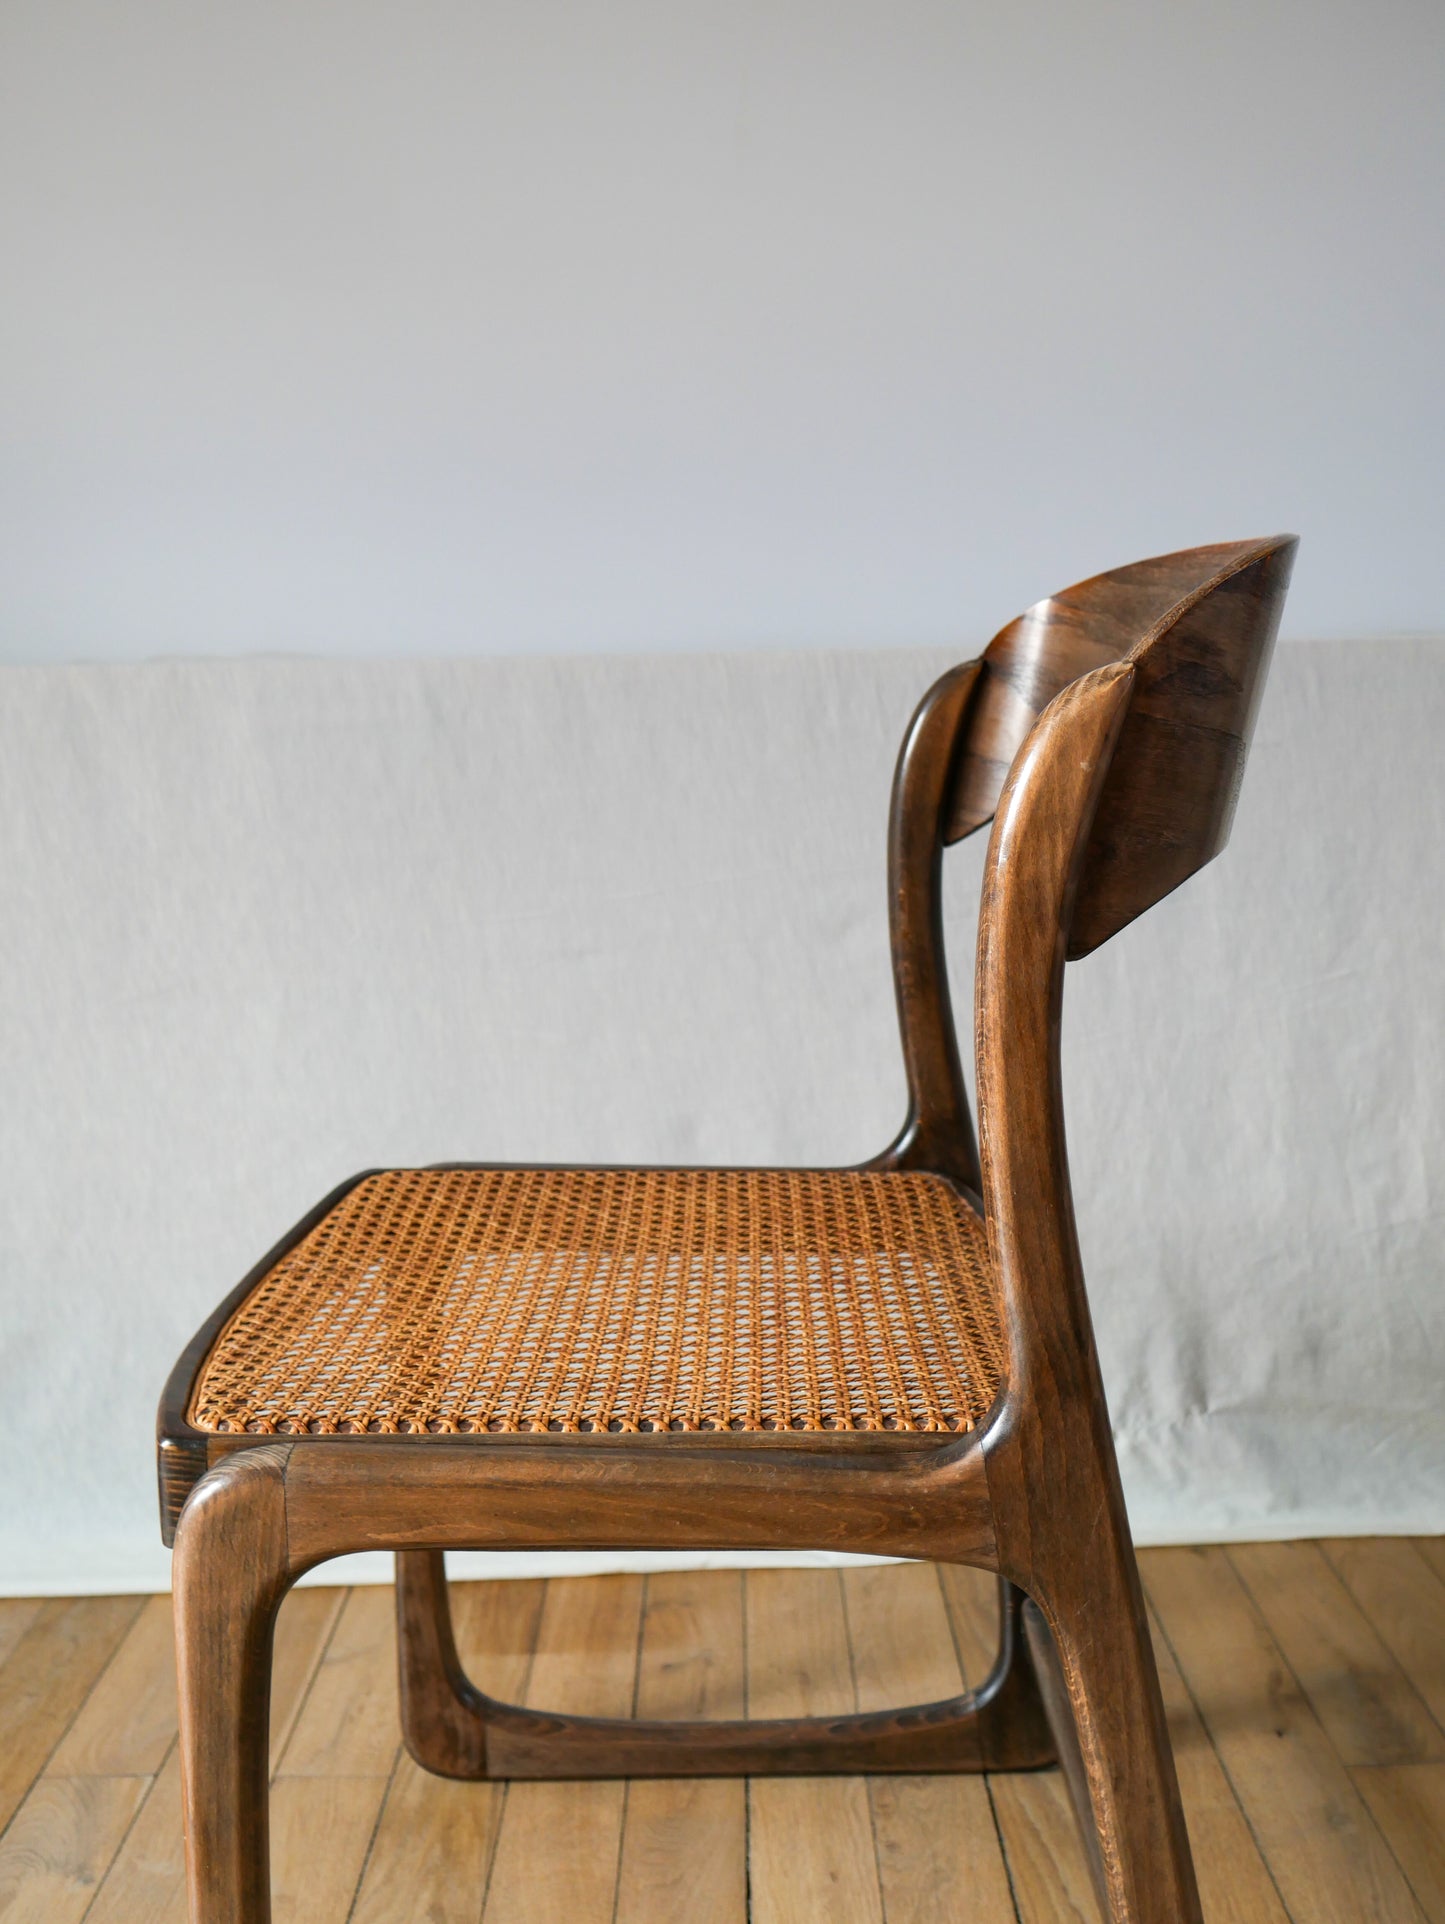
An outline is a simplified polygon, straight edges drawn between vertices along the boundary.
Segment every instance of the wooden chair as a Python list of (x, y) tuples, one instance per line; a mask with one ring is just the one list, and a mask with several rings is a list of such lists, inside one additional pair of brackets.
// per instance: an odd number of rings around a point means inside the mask
[[(395, 1550), (404, 1740), (420, 1764), (456, 1778), (995, 1770), (1065, 1764), (1106, 1915), (1119, 1924), (1196, 1924), (1200, 1913), (1076, 1245), (1059, 1090), (1062, 972), (1183, 881), (1223, 847), (1296, 543), (1283, 538), (1194, 549), (1109, 572), (1036, 605), (927, 693), (897, 763), (889, 839), (890, 936), (911, 1107), (896, 1142), (858, 1170), (580, 1170), (468, 1165), (362, 1174), (328, 1197), (248, 1275), (184, 1351), (160, 1405), (159, 1454), (164, 1534), (172, 1536), (192, 1924), (262, 1924), (268, 1917), (267, 1728), (271, 1630), (280, 1598), (299, 1573), (345, 1551)], [(1000, 1575), (1000, 1655), (983, 1687), (949, 1702), (841, 1718), (672, 1724), (542, 1714), (489, 1700), (460, 1672), (447, 1609), (445, 1550), (558, 1547), (695, 1549), (804, 1546), (956, 1561)], [(991, 819), (976, 969), (979, 1147), (970, 1122), (943, 963), (941, 852)]]

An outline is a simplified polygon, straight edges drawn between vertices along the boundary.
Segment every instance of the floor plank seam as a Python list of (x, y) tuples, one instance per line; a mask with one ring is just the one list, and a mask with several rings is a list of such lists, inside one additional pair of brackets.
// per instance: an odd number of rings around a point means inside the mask
[[(143, 1596), (137, 1599), (133, 1615), (117, 1639), (109, 1655), (90, 1682), (78, 1704), (33, 1774), (24, 1785), (9, 1816), (0, 1827), (0, 1846), (4, 1842), (37, 1785), (45, 1776), (53, 1759), (118, 1655), (123, 1644), (138, 1620), (148, 1599)], [(17, 1652), (12, 1651), (6, 1660), (7, 1666)]]
[(352, 1924), (364, 1889), (380, 1829), (405, 1751), (402, 1745), (398, 1744), (383, 1792), (378, 1803), (346, 1914), (345, 1924)]
[(78, 1923), (85, 1924), (100, 1901), (110, 1877), (132, 1834), (141, 1820), (159, 1783), (178, 1747), (179, 1738), (175, 1737), (169, 1744), (158, 1768), (151, 1778), (146, 1793), (140, 1801), (103, 1874), (97, 1881), (96, 1887)]
[(267, 1779), (273, 1785), (284, 1773), (284, 1764), (347, 1606), (353, 1593), (353, 1586), (343, 1587), (340, 1600), (324, 1636), (318, 1640), (318, 1648), (314, 1659), (309, 1667), (290, 1719), (284, 1743), (280, 1746)]
[(985, 1774), (983, 1780), (987, 1802), (1016, 1924), (1026, 1924), (1016, 1884), (1014, 1871), (998, 1814), (994, 1793), (992, 1774)]
[[(1437, 1750), (1445, 1543), (1278, 1545), (1268, 1558), (1224, 1545), (1155, 1567), (1150, 1614), (1212, 1913), (1263, 1924), (1445, 1924), (1439, 1820), (1445, 1765)], [(943, 1688), (976, 1688), (973, 1673), (990, 1668), (992, 1618), (986, 1586), (935, 1564), (932, 1583), (907, 1570), (897, 1592), (839, 1569), (774, 1589), (735, 1571), (736, 1613), (700, 1578), (688, 1589), (647, 1574), (625, 1596), (544, 1579), (530, 1615), (492, 1583), (454, 1591), (466, 1652), (482, 1668), (501, 1662), (516, 1700), (605, 1686), (609, 1706), (634, 1718), (692, 1710), (750, 1715), (753, 1652), (760, 1684), (854, 1713)], [(807, 1915), (819, 1879), (841, 1875), (839, 1924), (887, 1924), (944, 1911), (964, 1859), (929, 1842), (936, 1814), (967, 1811), (974, 1870), (988, 1873), (987, 1916), (1017, 1924), (1080, 1924), (1093, 1914), (1063, 1834), (1057, 1770), (1042, 1788), (988, 1771), (966, 1800), (917, 1803), (922, 1784), (863, 1773), (837, 1782), (841, 1801), (757, 1802), (759, 1777), (743, 1780), (722, 1836), (708, 1822), (721, 1805), (659, 1802), (640, 1781), (613, 1785), (605, 1814), (591, 1806), (575, 1841), (544, 1846), (573, 1853), (591, 1836), (580, 1924), (658, 1924), (697, 1877), (703, 1838), (728, 1876), (703, 1908), (721, 1924)], [(21, 1783), (6, 1823), (0, 1910), (50, 1916), (57, 1903), (71, 1924), (156, 1924), (185, 1910), (173, 1713), (161, 1696), (161, 1642), (155, 1600), (112, 1599), (90, 1613), (52, 1599), (24, 1663), (9, 1671)], [(471, 1924), (522, 1924), (548, 1913), (504, 1827), (523, 1811), (507, 1781), (473, 1787), (483, 1806), (419, 1792), (394, 1723), (376, 1724), (389, 1647), (382, 1596), (357, 1617), (355, 1586), (337, 1586), (280, 1623), (276, 1770), (321, 1765), (314, 1798), (288, 1799), (277, 1845), (308, 1877), (329, 1843), (306, 1812), (346, 1808), (345, 1846), (328, 1875), (326, 1918), (358, 1924), (388, 1911)], [(339, 1723), (324, 1756), (317, 1746), (340, 1714), (363, 1716), (376, 1770), (352, 1776)], [(626, 1621), (635, 1609), (631, 1675), (626, 1674)], [(543, 1651), (543, 1620), (566, 1604)]]
[[(753, 1780), (747, 1777), (744, 1781), (744, 1906), (745, 1924), (754, 1924), (753, 1864), (752, 1851)], [(749, 1613), (749, 1596), (746, 1572), (741, 1570), (738, 1574), (741, 1593), (741, 1621), (740, 1642), (742, 1666), (741, 1689), (743, 1716), (750, 1715), (749, 1681), (750, 1677)]]
[[(512, 1785), (511, 1780), (500, 1780), (498, 1784), (497, 1808), (488, 1843), (487, 1856), (478, 1911), (478, 1924), (484, 1924), (489, 1904), (494, 1875), (509, 1810)], [(552, 1579), (544, 1579), (541, 1584), (536, 1607), (532, 1620), (525, 1663), (517, 1691), (517, 1702), (531, 1708), (532, 1679), (535, 1673), (537, 1649)]]
[[(887, 1882), (882, 1852), (880, 1847), (874, 1791), (875, 1778), (864, 1777), (864, 1786), (878, 1892), (881, 1924), (888, 1924)], [(844, 1580), (844, 1573), (840, 1568), (835, 1574), (840, 1597), (852, 1690), (852, 1708), (855, 1713), (862, 1709), (858, 1681), (858, 1665), (848, 1587)]]
[(510, 1798), (511, 1782), (505, 1779), (498, 1786), (499, 1793), (496, 1813), (488, 1845), (486, 1862), (478, 1911), (478, 1924), (483, 1924), (489, 1903), (493, 1877)]
[[(1426, 1717), (1445, 1742), (1445, 1720), (1438, 1716), (1409, 1669), (1398, 1655), (1384, 1625), (1379, 1622), (1326, 1545), (1322, 1540), (1319, 1547), (1328, 1567), (1333, 1571), (1359, 1609), (1410, 1686)], [(1442, 1591), (1442, 1606), (1445, 1606), (1445, 1585), (1414, 1539), (1399, 1539), (1406, 1543), (1430, 1583)]]
[(1292, 1680), (1310, 1716), (1321, 1731), (1331, 1753), (1338, 1762), (1359, 1810), (1396, 1865), (1409, 1889), (1409, 1881), (1392, 1841), (1382, 1828), (1353, 1778), (1353, 1767), (1344, 1755), (1316, 1705), (1313, 1696), (1299, 1675), (1269, 1624), (1268, 1618), (1244, 1575), (1238, 1568), (1229, 1546), (1225, 1546), (1225, 1556), (1258, 1620), (1268, 1636), (1280, 1662)]
[(285, 1724), (284, 1739), (277, 1745), (275, 1731), (267, 1733), (275, 1752), (275, 1762), (268, 1772), (268, 1781), (274, 1783), (280, 1772), (281, 1762), (285, 1755), (341, 1618), (350, 1591), (342, 1586), (334, 1603), (323, 1635), (316, 1639), (316, 1647), (308, 1661), (303, 1677)]
[[(614, 1874), (612, 1903), (610, 1913), (611, 1924), (618, 1924), (622, 1879), (622, 1870), (625, 1852), (631, 1792), (633, 1779), (624, 1779), (623, 1784), (622, 1811), (619, 1819), (617, 1856)], [(634, 1717), (638, 1683), (634, 1679)]]
[(96, 1881), (95, 1889), (82, 1914), (81, 1923), (89, 1916), (118, 1861), (128, 1839), (135, 1827), (154, 1790), (160, 1774), (159, 1770), (148, 1782), (147, 1788), (130, 1820), (107, 1861), (103, 1871)]
[(1141, 1573), (1141, 1584), (1145, 1591), (1153, 1622), (1171, 1655), (1182, 1687), (1189, 1700), (1200, 1728), (1214, 1755), (1234, 1803), (1250, 1836), (1285, 1917), (1293, 1924), (1299, 1924), (1286, 1900), (1273, 1863), (1226, 1759), (1215, 1739), (1214, 1732), (1190, 1681), (1179, 1652), (1170, 1636), (1162, 1613), (1149, 1595)]

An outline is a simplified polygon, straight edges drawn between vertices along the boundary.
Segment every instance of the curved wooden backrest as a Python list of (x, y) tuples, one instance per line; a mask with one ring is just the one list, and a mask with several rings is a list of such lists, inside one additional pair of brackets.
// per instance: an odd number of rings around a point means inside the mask
[(1018, 752), (1050, 702), (1082, 676), (1117, 661), (1131, 665), (1128, 703), (1078, 871), (1066, 946), (1070, 959), (1087, 954), (1214, 857), (1227, 840), (1256, 709), (1298, 543), (1292, 535), (1191, 549), (1108, 571), (1038, 603), (998, 633), (981, 658), (949, 671), (924, 697), (905, 737), (895, 778), (889, 841), (892, 952), (910, 1100), (910, 1119), (888, 1156), (894, 1166), (931, 1162), (973, 1188), (979, 1172), (952, 1021), (943, 956), (940, 867), (943, 849), (991, 820)]
[(1071, 958), (1086, 954), (1213, 858), (1226, 844), (1263, 677), (1269, 660), (1297, 543), (1283, 537), (1185, 550), (1098, 575), (1035, 605), (1000, 632), (985, 653), (960, 748), (944, 839), (952, 843), (990, 820), (1015, 755), (1048, 702), (1079, 676), (1114, 660), (1129, 660), (1136, 669), (1135, 688), (1084, 861), (1068, 948)]

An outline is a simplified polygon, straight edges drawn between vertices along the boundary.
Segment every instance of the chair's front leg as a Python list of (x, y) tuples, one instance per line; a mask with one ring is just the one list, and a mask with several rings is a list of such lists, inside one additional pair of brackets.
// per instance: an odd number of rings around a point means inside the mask
[(210, 1470), (191, 1494), (177, 1527), (173, 1572), (179, 1695), (179, 1719), (190, 1924), (269, 1924), (268, 1724), (272, 1636), (276, 1610), (290, 1581), (285, 1504), (285, 1469), (290, 1447), (281, 1443), (238, 1452)]

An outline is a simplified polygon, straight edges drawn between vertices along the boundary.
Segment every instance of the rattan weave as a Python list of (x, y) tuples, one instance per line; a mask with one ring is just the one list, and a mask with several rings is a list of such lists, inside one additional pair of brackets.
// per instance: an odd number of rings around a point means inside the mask
[(386, 1172), (363, 1180), (256, 1285), (222, 1330), (195, 1383), (189, 1420), (203, 1431), (286, 1433), (866, 1430), (955, 1431), (971, 1428), (991, 1405), (1002, 1375), (1002, 1344), (983, 1223), (946, 1182), (930, 1175), (850, 1172), (500, 1169)]

